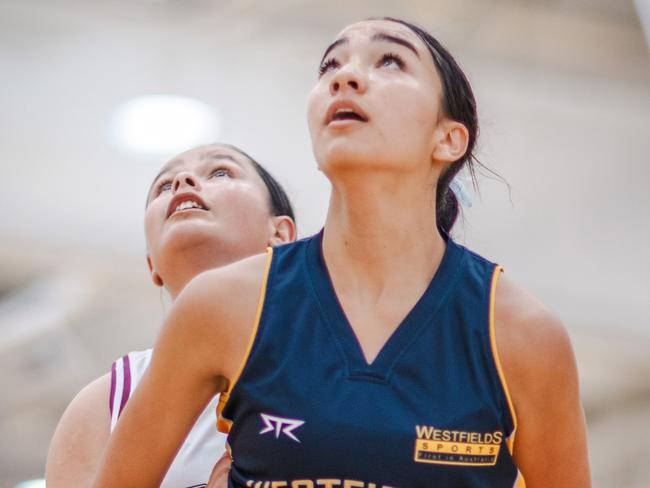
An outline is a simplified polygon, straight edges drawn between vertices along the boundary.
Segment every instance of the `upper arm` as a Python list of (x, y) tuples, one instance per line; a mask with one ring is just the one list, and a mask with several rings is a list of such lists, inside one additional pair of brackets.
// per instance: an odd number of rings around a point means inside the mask
[(576, 362), (568, 335), (564, 326), (548, 309), (505, 277), (499, 280), (495, 305), (496, 340), (517, 418), (517, 429), (514, 448), (514, 458), (524, 477), (528, 488), (534, 488), (542, 486), (581, 488), (590, 486), (585, 419), (580, 400)]
[(79, 486), (88, 486), (92, 480), (102, 453), (110, 434), (109, 394), (111, 377), (109, 373), (95, 380), (79, 392), (66, 409), (57, 427), (51, 442), (46, 463), (46, 479), (48, 488)]
[(158, 486), (182, 442), (198, 416), (212, 397), (227, 387), (228, 381), (236, 372), (245, 352), (252, 330), (267, 260), (262, 254), (226, 267), (205, 272), (192, 280), (175, 300), (156, 343), (150, 365), (122, 413), (100, 464), (95, 486)]

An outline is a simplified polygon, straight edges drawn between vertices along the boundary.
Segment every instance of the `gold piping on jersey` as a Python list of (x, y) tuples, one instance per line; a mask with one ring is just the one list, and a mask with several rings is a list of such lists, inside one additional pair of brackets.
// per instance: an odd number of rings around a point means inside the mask
[(512, 456), (514, 449), (514, 445), (518, 422), (516, 414), (503, 369), (498, 351), (496, 342), (495, 323), (494, 314), (495, 316), (495, 307), (496, 289), (499, 277), (503, 269), (501, 266), (496, 266), (492, 278), (490, 294), (489, 321), (489, 329), (490, 341), (493, 357), (507, 402), (513, 423), (513, 431), (506, 440), (509, 452)]
[(252, 331), (249, 340), (246, 350), (239, 367), (231, 382), (230, 382), (227, 390), (221, 393), (217, 407), (217, 429), (223, 433), (228, 434), (232, 425), (232, 421), (223, 417), (222, 413), (233, 390), (242, 373), (244, 368), (248, 361), (252, 347), (256, 337), (262, 313), (266, 293), (268, 277), (272, 260), (273, 252), (273, 247), (268, 247), (266, 253), (266, 261), (257, 308)]
[(519, 470), (517, 476), (517, 477), (513, 486), (513, 488), (526, 488), (525, 480), (524, 480), (523, 476)]

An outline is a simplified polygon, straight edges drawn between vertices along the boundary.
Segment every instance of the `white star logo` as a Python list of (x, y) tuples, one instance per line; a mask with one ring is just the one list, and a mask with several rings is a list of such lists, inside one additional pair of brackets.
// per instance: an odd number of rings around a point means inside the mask
[(300, 443), (300, 440), (292, 432), (306, 422), (300, 420), (280, 417), (262, 413), (260, 414), (265, 426), (259, 433), (261, 435), (269, 432), (273, 432), (277, 440), (282, 432), (284, 434), (296, 442)]

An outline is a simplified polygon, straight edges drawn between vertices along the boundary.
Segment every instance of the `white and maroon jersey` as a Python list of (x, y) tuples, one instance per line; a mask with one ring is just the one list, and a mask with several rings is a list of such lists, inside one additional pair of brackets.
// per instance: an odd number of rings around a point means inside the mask
[[(216, 431), (216, 408), (218, 401), (218, 396), (213, 398), (196, 422), (169, 469), (161, 485), (162, 488), (195, 488), (204, 487), (208, 480), (212, 469), (217, 461), (224, 454), (226, 436)], [(112, 365), (111, 374), (111, 386), (109, 404), (111, 419), (111, 424), (110, 428), (112, 432), (124, 407), (130, 396), (137, 386), (151, 360), (152, 348), (144, 351), (131, 352), (115, 361)]]

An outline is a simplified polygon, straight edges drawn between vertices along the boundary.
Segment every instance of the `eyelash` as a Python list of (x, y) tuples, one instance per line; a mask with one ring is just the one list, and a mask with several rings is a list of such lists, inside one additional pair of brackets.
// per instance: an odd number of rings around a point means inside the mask
[(211, 172), (209, 177), (213, 177), (217, 172), (224, 172), (226, 176), (231, 177), (232, 177), (232, 173), (231, 173), (230, 169), (229, 169), (225, 167), (219, 167), (215, 169), (215, 170)]
[[(156, 187), (156, 196), (160, 195), (163, 191), (167, 191), (171, 188), (172, 180), (167, 179), (161, 181)], [(218, 167), (213, 171), (209, 174), (209, 178), (214, 177), (216, 173), (221, 172), (225, 173), (225, 176), (232, 177), (232, 173), (229, 168), (223, 167)], [(166, 189), (165, 187), (169, 185)]]
[[(394, 53), (388, 52), (382, 56), (377, 66), (380, 67), (384, 65), (388, 61), (394, 61), (400, 70), (405, 68), (405, 64), (401, 56)], [(325, 73), (331, 69), (339, 67), (339, 62), (334, 58), (329, 58), (322, 63), (319, 68), (319, 77), (322, 77)]]
[(388, 53), (384, 54), (381, 59), (379, 64), (380, 66), (385, 65), (386, 61), (394, 61), (397, 65), (399, 69), (403, 69), (405, 65), (405, 64), (403, 60), (399, 55), (392, 53)]
[(319, 73), (319, 77), (322, 77), (329, 69), (338, 67), (339, 65), (338, 61), (337, 60), (333, 58), (329, 58), (321, 64), (318, 71)]
[[(171, 187), (172, 181), (170, 180), (162, 180), (156, 187), (156, 196), (160, 195), (163, 191), (168, 191)], [(170, 188), (165, 189), (164, 186), (169, 185)]]

